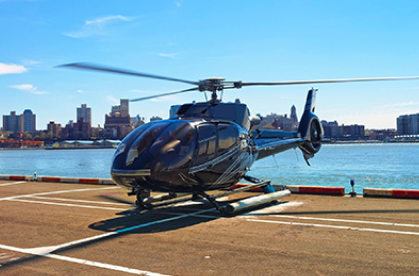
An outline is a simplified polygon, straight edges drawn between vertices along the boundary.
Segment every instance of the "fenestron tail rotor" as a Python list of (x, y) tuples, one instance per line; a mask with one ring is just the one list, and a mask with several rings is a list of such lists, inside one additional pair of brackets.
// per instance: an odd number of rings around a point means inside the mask
[(143, 97), (130, 100), (131, 102), (140, 101), (192, 91), (198, 91), (202, 92), (207, 91), (212, 92), (212, 97), (211, 101), (213, 102), (217, 101), (217, 92), (226, 89), (239, 89), (245, 86), (266, 86), (289, 85), (314, 84), (329, 83), (354, 82), (382, 81), (403, 80), (410, 80), (419, 79), (419, 76), (401, 77), (387, 77), (365, 78), (337, 79), (309, 80), (284, 81), (278, 82), (253, 82), (231, 81), (227, 81), (223, 78), (210, 78), (198, 81), (197, 82), (175, 78), (137, 72), (129, 70), (113, 68), (105, 66), (88, 63), (72, 63), (58, 66), (56, 67), (64, 68), (68, 68), (88, 70), (120, 74), (157, 79), (178, 82), (190, 84), (196, 86), (196, 87), (178, 91), (163, 93), (156, 95)]

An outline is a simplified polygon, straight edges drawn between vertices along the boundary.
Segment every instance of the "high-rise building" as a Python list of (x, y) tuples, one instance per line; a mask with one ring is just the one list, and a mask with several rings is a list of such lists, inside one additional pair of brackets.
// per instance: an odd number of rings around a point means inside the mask
[(125, 117), (129, 116), (129, 100), (127, 99), (121, 99), (120, 102), (120, 111), (121, 117)]
[(77, 122), (81, 120), (79, 119), (83, 119), (85, 123), (90, 123), (91, 125), (91, 108), (87, 107), (87, 105), (86, 104), (82, 104), (81, 107), (77, 108), (77, 116), (76, 120)]
[(131, 119), (129, 113), (129, 100), (125, 99), (120, 99), (120, 106), (112, 106), (110, 115), (105, 114), (105, 125), (104, 123), (105, 134), (108, 138), (112, 138), (121, 139), (127, 135), (127, 134), (133, 130), (133, 124), (131, 123)]
[(19, 116), (16, 115), (16, 111), (12, 111), (11, 110), (10, 115), (3, 115), (3, 131), (18, 132), (19, 130)]
[(20, 116), (22, 120), (21, 125), (22, 128), (21, 132), (27, 132), (34, 133), (36, 130), (36, 116), (30, 109), (26, 109), (21, 116)]
[(10, 115), (4, 115), (3, 118), (3, 129), (4, 131), (17, 132), (22, 132), (20, 133), (27, 132), (34, 133), (36, 130), (36, 116), (30, 109), (26, 109), (22, 115), (16, 115), (15, 111), (10, 112)]
[(398, 117), (397, 120), (397, 135), (415, 135), (419, 134), (419, 112), (418, 114), (404, 115)]
[(291, 120), (292, 129), (295, 130), (297, 129), (298, 125), (299, 124), (297, 115), (296, 111), (296, 107), (293, 105), (291, 108), (290, 118)]

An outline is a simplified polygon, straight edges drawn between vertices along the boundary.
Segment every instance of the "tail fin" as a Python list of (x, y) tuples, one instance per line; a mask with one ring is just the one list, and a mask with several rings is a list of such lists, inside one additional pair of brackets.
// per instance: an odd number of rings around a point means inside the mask
[(304, 111), (301, 118), (297, 131), (306, 142), (299, 146), (302, 151), (308, 154), (313, 155), (319, 151), (321, 146), (320, 142), (323, 138), (324, 132), (322, 126), (318, 117), (314, 114), (315, 106), (315, 101), (317, 89), (312, 88), (308, 93)]

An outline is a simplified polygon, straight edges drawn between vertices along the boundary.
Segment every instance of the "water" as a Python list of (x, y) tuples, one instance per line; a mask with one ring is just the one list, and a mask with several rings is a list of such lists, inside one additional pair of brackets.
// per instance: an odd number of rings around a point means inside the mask
[[(346, 144), (344, 145), (324, 145), (318, 154), (310, 160), (311, 166), (307, 166), (303, 158), (300, 150), (291, 150), (256, 162), (252, 167), (248, 175), (271, 181), (273, 184), (294, 185), (332, 186), (342, 186), (346, 188), (346, 192), (350, 191), (350, 180), (354, 179), (356, 191), (361, 194), (363, 188), (385, 188), (408, 189), (419, 189), (419, 144)], [(31, 175), (35, 172), (40, 176), (90, 177), (97, 178), (110, 178), (110, 163), (114, 153), (114, 149), (96, 149), (92, 150), (0, 150), (0, 174), (25, 175)]]

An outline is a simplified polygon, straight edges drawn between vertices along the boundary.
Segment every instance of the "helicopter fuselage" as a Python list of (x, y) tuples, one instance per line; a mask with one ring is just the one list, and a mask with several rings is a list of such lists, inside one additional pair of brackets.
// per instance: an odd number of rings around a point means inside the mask
[(177, 117), (166, 120), (151, 122), (138, 127), (122, 141), (115, 154), (112, 164), (111, 176), (116, 183), (127, 188), (142, 188), (157, 191), (165, 191), (188, 192), (210, 190), (228, 187), (238, 182), (245, 174), (256, 159), (255, 145), (249, 131), (250, 125), (247, 108), (245, 104), (223, 103), (199, 103), (180, 106)]
[(138, 127), (123, 139), (114, 156), (112, 163), (111, 176), (118, 185), (134, 190), (145, 189), (156, 191), (173, 192), (199, 192), (230, 187), (242, 179), (256, 160), (293, 148), (299, 147), (303, 152), (306, 161), (319, 151), (323, 132), (319, 119), (314, 113), (315, 97), (315, 90), (311, 89), (308, 93), (306, 104), (297, 132), (285, 132), (278, 130), (261, 130), (251, 131), (251, 126), (258, 122), (249, 119), (249, 112), (245, 104), (212, 102), (185, 104), (180, 107), (176, 116), (171, 119), (151, 122)]

